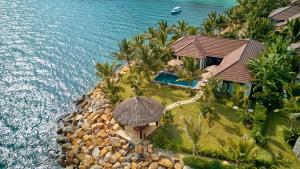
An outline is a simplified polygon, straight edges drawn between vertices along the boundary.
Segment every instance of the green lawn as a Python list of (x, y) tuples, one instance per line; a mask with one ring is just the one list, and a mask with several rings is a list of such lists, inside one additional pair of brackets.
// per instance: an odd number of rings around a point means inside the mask
[[(212, 149), (212, 150), (224, 148), (226, 138), (232, 138), (233, 140), (237, 140), (244, 136), (248, 136), (250, 139), (250, 133), (251, 131), (243, 126), (240, 121), (238, 112), (231, 108), (233, 103), (224, 98), (222, 101), (215, 103), (215, 110), (214, 125), (210, 128), (204, 118), (202, 121), (202, 126), (203, 128), (199, 146), (208, 149)], [(279, 113), (275, 113), (268, 119), (267, 130), (269, 136), (270, 134), (271, 139), (267, 148), (256, 147), (259, 149), (259, 158), (270, 159), (272, 154), (280, 152), (284, 157), (284, 158), (289, 160), (292, 164), (289, 168), (300, 168), (300, 163), (294, 155), (291, 149), (283, 140), (281, 133), (281, 128), (288, 125), (288, 120), (280, 115)], [(165, 134), (171, 144), (176, 144), (182, 147), (191, 148), (192, 144), (185, 131), (182, 119), (192, 117), (192, 119), (199, 119), (199, 102), (193, 103), (179, 107), (172, 110), (172, 115), (173, 113), (175, 123), (172, 132), (166, 133)], [(190, 97), (184, 90), (168, 86), (163, 86), (153, 83), (150, 84), (146, 83), (143, 86), (144, 95), (152, 98), (166, 105), (170, 104), (177, 101), (189, 99)], [(121, 83), (121, 86), (124, 87), (125, 91), (121, 93), (122, 98), (125, 99), (134, 96), (132, 89), (126, 83)], [(158, 132), (154, 132), (154, 136)], [(261, 112), (261, 109), (256, 110)]]

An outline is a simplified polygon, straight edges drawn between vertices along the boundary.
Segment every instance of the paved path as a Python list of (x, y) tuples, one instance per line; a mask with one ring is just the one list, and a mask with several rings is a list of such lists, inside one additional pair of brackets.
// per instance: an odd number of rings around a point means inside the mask
[(180, 106), (183, 105), (192, 103), (198, 100), (202, 96), (203, 92), (204, 91), (200, 91), (200, 92), (196, 94), (193, 98), (187, 100), (181, 101), (176, 102), (171, 104), (167, 106), (166, 105), (165, 112), (166, 112), (172, 109)]

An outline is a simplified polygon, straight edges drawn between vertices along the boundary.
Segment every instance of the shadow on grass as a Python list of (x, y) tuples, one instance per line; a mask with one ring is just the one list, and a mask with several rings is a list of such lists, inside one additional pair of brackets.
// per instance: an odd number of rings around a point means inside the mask
[(150, 137), (152, 144), (161, 148), (170, 149), (174, 150), (175, 149), (183, 146), (183, 141), (182, 134), (184, 131), (177, 126), (179, 125), (171, 124), (173, 125), (163, 126), (162, 126), (155, 131)]

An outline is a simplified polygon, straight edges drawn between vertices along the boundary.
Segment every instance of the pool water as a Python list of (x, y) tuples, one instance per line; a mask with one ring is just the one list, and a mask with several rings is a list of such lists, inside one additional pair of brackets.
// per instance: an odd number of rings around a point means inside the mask
[(164, 84), (176, 86), (190, 88), (190, 87), (194, 89), (194, 87), (195, 89), (198, 83), (196, 80), (193, 80), (192, 83), (190, 83), (186, 81), (179, 81), (179, 77), (177, 75), (170, 73), (164, 72), (162, 72), (158, 74), (154, 79), (155, 82), (162, 84)]

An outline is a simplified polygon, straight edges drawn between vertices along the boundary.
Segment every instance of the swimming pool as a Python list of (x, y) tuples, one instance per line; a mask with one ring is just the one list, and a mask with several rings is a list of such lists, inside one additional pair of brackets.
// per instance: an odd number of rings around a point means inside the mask
[(160, 72), (159, 74), (155, 76), (154, 81), (161, 84), (165, 84), (170, 85), (182, 87), (195, 89), (197, 86), (198, 82), (195, 80), (190, 84), (189, 82), (185, 81), (178, 81), (179, 77), (175, 74), (170, 73), (166, 72)]

